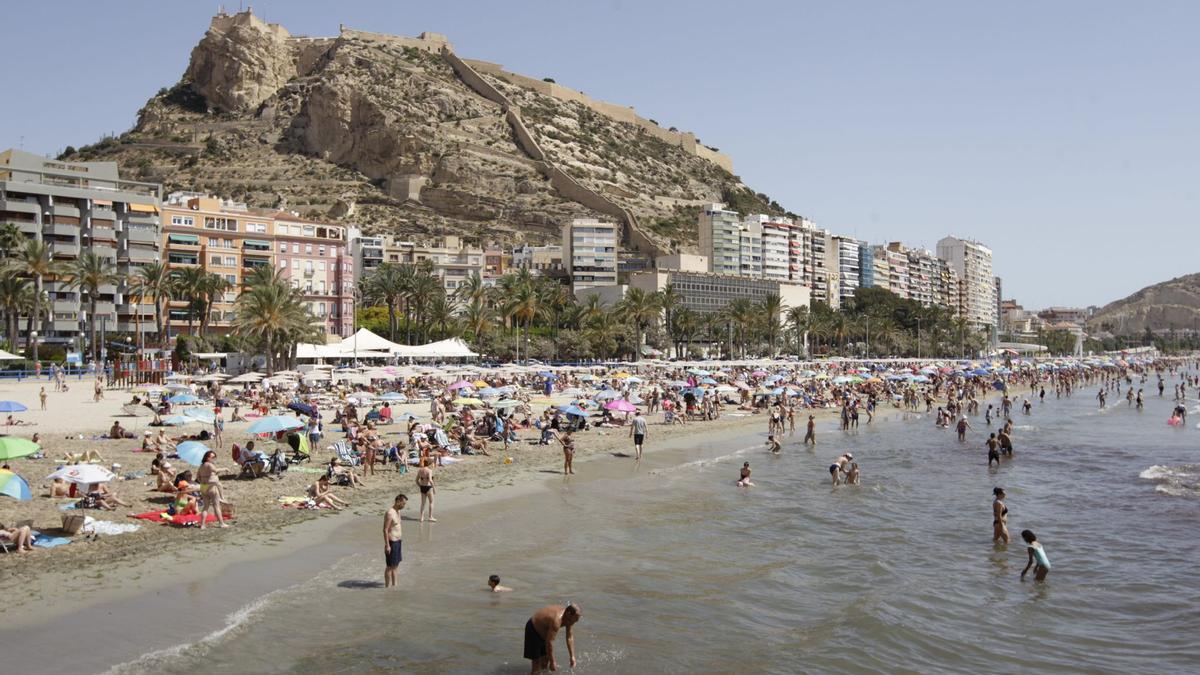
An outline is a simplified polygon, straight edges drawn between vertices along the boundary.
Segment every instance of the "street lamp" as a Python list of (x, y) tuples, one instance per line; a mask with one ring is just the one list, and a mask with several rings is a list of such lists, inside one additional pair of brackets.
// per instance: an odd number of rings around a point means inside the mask
[(38, 331), (35, 330), (30, 332), (30, 339), (32, 343), (32, 355), (36, 370), (39, 359), (38, 338)]

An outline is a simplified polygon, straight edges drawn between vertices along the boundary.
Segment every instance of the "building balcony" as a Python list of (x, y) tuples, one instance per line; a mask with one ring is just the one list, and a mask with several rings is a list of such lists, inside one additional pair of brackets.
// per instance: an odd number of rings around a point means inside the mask
[(81, 233), (81, 229), (79, 225), (56, 224), (47, 223), (43, 225), (42, 235), (78, 237)]
[(91, 210), (91, 217), (94, 219), (99, 219), (115, 221), (116, 217), (115, 213), (111, 207), (99, 206), (94, 206)]
[(38, 234), (39, 226), (36, 222), (28, 221), (18, 221), (11, 223), (20, 231), (24, 234), (34, 237)]
[(115, 259), (117, 251), (115, 247), (106, 245), (94, 245), (89, 248), (95, 255), (106, 258), (111, 258)]
[(36, 201), (28, 201), (20, 199), (6, 199), (0, 198), (0, 211), (6, 211), (33, 214), (37, 215), (41, 213), (41, 205)]
[(159, 261), (161, 254), (156, 250), (133, 247), (130, 247), (128, 250), (123, 252), (121, 256), (122, 260), (126, 260), (133, 263), (145, 264)]
[(159, 233), (156, 228), (140, 226), (135, 227), (131, 226), (127, 226), (122, 233), (124, 240), (133, 243), (157, 244), (159, 241)]
[(52, 251), (56, 257), (78, 257), (80, 252), (80, 247), (78, 243), (74, 242), (51, 241)]
[(77, 320), (62, 320), (56, 319), (49, 323), (53, 331), (59, 332), (74, 333), (80, 329), (80, 322)]
[(56, 299), (52, 301), (53, 312), (57, 313), (62, 312), (78, 312), (80, 309), (80, 305), (78, 299)]
[(143, 333), (153, 333), (156, 329), (156, 323), (152, 320), (139, 322), (129, 321), (118, 321), (115, 329), (119, 332), (128, 332), (135, 333), (139, 330)]
[(99, 226), (93, 225), (90, 229), (90, 236), (93, 241), (116, 241), (116, 232), (113, 227)]
[(80, 218), (80, 210), (76, 207), (72, 206), (55, 204), (53, 207), (53, 214), (57, 216)]
[(127, 217), (127, 223), (134, 225), (152, 226), (157, 227), (159, 224), (159, 217), (154, 214), (149, 214), (137, 212), (130, 212)]

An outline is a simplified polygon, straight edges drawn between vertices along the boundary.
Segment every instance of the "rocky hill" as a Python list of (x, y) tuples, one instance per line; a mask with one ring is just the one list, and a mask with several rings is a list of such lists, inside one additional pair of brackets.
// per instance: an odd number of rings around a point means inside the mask
[(1117, 335), (1142, 335), (1148, 327), (1153, 332), (1172, 330), (1200, 330), (1200, 273), (1180, 277), (1142, 289), (1123, 299), (1110, 303), (1099, 310), (1089, 322), (1089, 330), (1108, 332)]
[(624, 108), (592, 100), (577, 91), (485, 67), (481, 73), (457, 57), (445, 36), (396, 37), (341, 28), (337, 37), (303, 38), (246, 13), (215, 16), (205, 36), (194, 48), (182, 81), (157, 93), (140, 111), (131, 131), (64, 154), (64, 159), (115, 159), (132, 178), (162, 182), (167, 189), (206, 191), (259, 206), (285, 208), (311, 216), (361, 225), (368, 233), (459, 234), (482, 241), (538, 243), (557, 239), (562, 220), (579, 216), (616, 218), (625, 224), (626, 245), (650, 255), (695, 244), (695, 216), (701, 202), (727, 201), (745, 210), (782, 213), (780, 206), (745, 186), (731, 172), (731, 161), (690, 134), (661, 128)]

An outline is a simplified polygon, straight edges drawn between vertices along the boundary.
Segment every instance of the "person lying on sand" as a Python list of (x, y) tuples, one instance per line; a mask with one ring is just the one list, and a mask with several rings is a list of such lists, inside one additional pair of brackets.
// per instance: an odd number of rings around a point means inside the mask
[(68, 463), (104, 463), (104, 460), (96, 450), (89, 449), (79, 453), (65, 453), (61, 461)]

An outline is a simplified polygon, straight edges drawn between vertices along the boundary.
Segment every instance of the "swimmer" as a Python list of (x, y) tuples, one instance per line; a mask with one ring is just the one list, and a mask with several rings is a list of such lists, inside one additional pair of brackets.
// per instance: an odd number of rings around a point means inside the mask
[(1007, 521), (1008, 509), (1004, 502), (1006, 494), (1003, 488), (995, 487), (993, 491), (994, 496), (993, 507), (993, 543), (1003, 542), (1006, 545), (1010, 542), (1010, 536), (1007, 527)]
[(860, 476), (858, 465), (856, 462), (852, 462), (846, 476), (846, 484), (851, 485), (858, 485)]
[(500, 585), (500, 576), (493, 574), (488, 578), (488, 585), (490, 592), (494, 593), (511, 592), (511, 588)]
[(1036, 535), (1030, 530), (1027, 529), (1022, 531), (1021, 536), (1027, 545), (1028, 561), (1026, 566), (1020, 575), (1023, 581), (1031, 566), (1034, 566), (1035, 580), (1039, 582), (1043, 582), (1051, 568), (1051, 565), (1040, 542), (1038, 542)]
[(751, 475), (751, 471), (749, 462), (744, 462), (743, 466), (740, 471), (740, 476), (736, 484), (739, 487), (747, 487), (754, 486), (754, 484), (750, 479)]
[(781, 445), (776, 439), (774, 435), (769, 435), (766, 444), (769, 451), (775, 454), (779, 454), (781, 450)]

